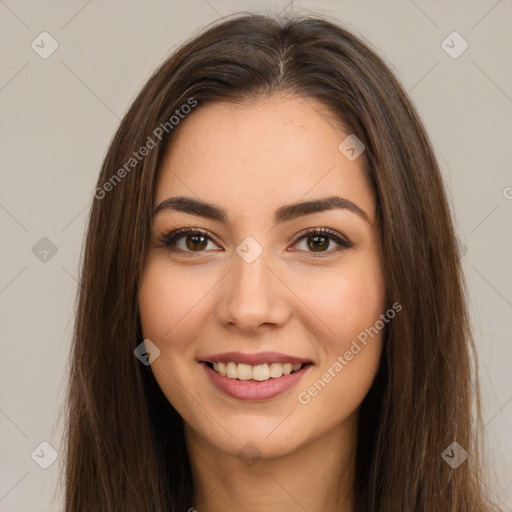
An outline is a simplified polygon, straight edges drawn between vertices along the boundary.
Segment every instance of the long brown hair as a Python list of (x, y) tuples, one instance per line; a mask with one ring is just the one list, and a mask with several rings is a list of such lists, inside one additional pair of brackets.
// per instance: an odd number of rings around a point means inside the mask
[[(454, 226), (440, 171), (428, 138), (414, 108), (400, 84), (370, 46), (327, 18), (244, 14), (214, 24), (174, 53), (151, 77), (126, 114), (111, 143), (99, 176), (85, 242), (70, 367), (67, 413), (66, 462), (66, 511), (158, 512), (188, 510), (193, 504), (194, 490), (181, 419), (158, 386), (151, 371), (133, 355), (142, 338), (137, 303), (138, 287), (149, 238), (157, 173), (165, 146), (179, 126), (168, 121), (183, 105), (227, 100), (235, 103), (261, 95), (285, 92), (320, 101), (365, 144), (365, 170), (375, 192), (387, 295), (390, 301), (403, 305), (387, 332), (380, 367), (372, 388), (361, 405), (357, 457), (358, 511), (476, 512), (494, 510), (484, 497), (479, 428), (481, 422), (475, 350), (469, 326), (466, 292), (454, 234)], [(441, 454), (455, 441), (470, 455), (459, 467), (453, 468)], [(152, 139), (153, 145), (143, 158), (133, 156)]]

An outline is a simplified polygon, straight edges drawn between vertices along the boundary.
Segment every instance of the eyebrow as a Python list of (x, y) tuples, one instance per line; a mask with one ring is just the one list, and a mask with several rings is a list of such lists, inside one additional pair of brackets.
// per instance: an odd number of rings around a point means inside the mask
[[(336, 196), (330, 196), (330, 197), (295, 203), (283, 206), (275, 210), (274, 215), (274, 220), (275, 224), (287, 222), (302, 216), (335, 209), (345, 209), (361, 217), (367, 222), (371, 224), (368, 214), (355, 203), (347, 199)], [(228, 219), (227, 212), (219, 206), (189, 197), (180, 196), (167, 198), (158, 205), (154, 211), (153, 216), (165, 210), (170, 210), (188, 213), (188, 214), (200, 216), (226, 223)]]

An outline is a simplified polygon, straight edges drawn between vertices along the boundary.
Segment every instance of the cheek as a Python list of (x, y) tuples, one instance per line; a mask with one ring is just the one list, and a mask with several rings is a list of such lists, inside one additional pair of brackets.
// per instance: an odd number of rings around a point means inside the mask
[(166, 262), (155, 258), (146, 265), (140, 284), (138, 298), (138, 303), (142, 329), (144, 337), (164, 343), (168, 340), (173, 340), (173, 345), (186, 344), (188, 334), (192, 335), (197, 330), (198, 320), (197, 316), (202, 312), (200, 298), (208, 291), (209, 280), (202, 278), (188, 278), (184, 273), (174, 269)]
[(144, 272), (139, 289), (138, 303), (142, 329), (144, 338), (155, 339), (159, 339), (163, 337), (166, 331), (172, 327), (172, 318), (169, 317), (169, 313), (174, 310), (173, 305), (168, 302), (172, 299), (172, 295), (169, 290), (165, 278), (159, 280), (157, 270), (154, 265), (149, 265)]
[(160, 349), (160, 355), (151, 365), (152, 371), (160, 387), (170, 402), (180, 411), (187, 409), (188, 405), (182, 386), (189, 378), (190, 367), (179, 362), (185, 359), (190, 359), (194, 347), (191, 341), (197, 333), (198, 318), (201, 302), (197, 302), (204, 293), (196, 287), (192, 281), (171, 266), (165, 258), (155, 257), (149, 258), (142, 275), (138, 295), (138, 305), (142, 331), (144, 339), (150, 339)]
[(309, 280), (302, 281), (301, 286), (304, 286), (303, 294), (308, 293), (308, 303), (313, 311), (317, 314), (323, 325), (321, 331), (325, 336), (323, 343), (327, 351), (338, 350), (343, 350), (346, 345), (367, 327), (374, 325), (376, 321), (385, 308), (385, 287), (380, 269), (369, 260), (359, 265), (346, 265), (342, 271), (338, 271), (325, 277), (320, 285), (316, 284), (313, 289)]
[(330, 290), (318, 305), (318, 311), (323, 310), (326, 327), (322, 330), (323, 338), (317, 340), (323, 352), (319, 366), (298, 390), (297, 399), (304, 408), (304, 428), (319, 429), (319, 423), (325, 428), (330, 428), (342, 422), (356, 411), (367, 394), (377, 374), (382, 350), (383, 329), (374, 329), (385, 309), (385, 288), (380, 272), (368, 270), (373, 267), (365, 266), (359, 270), (353, 266), (349, 275), (339, 276), (333, 281)]

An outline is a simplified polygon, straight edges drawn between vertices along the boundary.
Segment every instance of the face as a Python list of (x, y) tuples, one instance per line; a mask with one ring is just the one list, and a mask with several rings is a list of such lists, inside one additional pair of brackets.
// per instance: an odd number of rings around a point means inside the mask
[[(312, 99), (275, 96), (241, 106), (219, 102), (200, 106), (181, 124), (159, 170), (151, 241), (139, 289), (139, 309), (144, 338), (155, 344), (161, 353), (150, 366), (161, 388), (187, 426), (207, 445), (234, 455), (247, 443), (254, 444), (263, 458), (283, 455), (357, 421), (357, 410), (375, 378), (382, 349), (382, 318), (386, 308), (376, 216), (376, 200), (362, 168), (362, 157), (350, 159), (337, 147), (349, 134), (337, 126), (324, 106)], [(304, 208), (299, 205), (332, 197), (342, 198)]]

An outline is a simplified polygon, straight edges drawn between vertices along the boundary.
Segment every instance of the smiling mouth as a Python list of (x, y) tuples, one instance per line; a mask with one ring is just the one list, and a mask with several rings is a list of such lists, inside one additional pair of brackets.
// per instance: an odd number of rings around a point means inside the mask
[(208, 362), (203, 362), (210, 368), (219, 374), (230, 379), (242, 381), (254, 381), (261, 382), (279, 378), (285, 375), (293, 374), (312, 363), (299, 363), (295, 364), (289, 363), (265, 363), (256, 365), (252, 365), (232, 362)]

